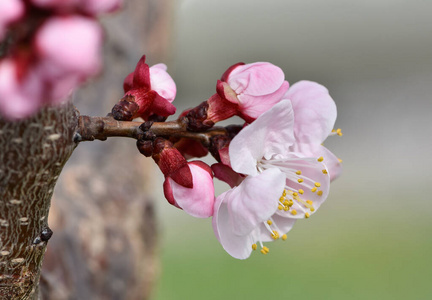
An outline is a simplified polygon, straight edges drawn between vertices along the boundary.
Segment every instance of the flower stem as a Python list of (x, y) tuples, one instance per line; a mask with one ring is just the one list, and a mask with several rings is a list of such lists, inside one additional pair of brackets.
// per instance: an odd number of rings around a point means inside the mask
[[(99, 140), (105, 140), (109, 137), (126, 137), (138, 139), (145, 133), (140, 127), (144, 122), (122, 121), (116, 121), (112, 116), (103, 117), (81, 116), (79, 118), (78, 127), (74, 138), (75, 142)], [(192, 132), (187, 130), (185, 119), (180, 119), (175, 121), (161, 122), (154, 122), (148, 130), (157, 136), (165, 137), (188, 138), (196, 140), (200, 142), (205, 146), (209, 146), (211, 137), (218, 135), (228, 135), (227, 130), (223, 127), (214, 127), (208, 130), (201, 132)]]

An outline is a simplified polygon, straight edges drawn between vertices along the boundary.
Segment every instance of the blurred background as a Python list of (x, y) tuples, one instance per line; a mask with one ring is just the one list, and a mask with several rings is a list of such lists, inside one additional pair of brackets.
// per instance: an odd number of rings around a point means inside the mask
[[(432, 299), (432, 259), (431, 182), (432, 152), (432, 5), (430, 1), (367, 0), (363, 1), (332, 0), (328, 1), (273, 0), (269, 1), (186, 0), (175, 2), (172, 24), (172, 43), (167, 66), (178, 86), (178, 96), (175, 102), (179, 112), (206, 99), (214, 93), (216, 81), (229, 66), (240, 61), (247, 63), (267, 61), (280, 66), (291, 84), (303, 79), (317, 81), (328, 88), (338, 107), (337, 127), (343, 128), (343, 137), (330, 137), (325, 145), (343, 160), (344, 174), (333, 183), (329, 198), (314, 217), (297, 223), (285, 242), (279, 241), (269, 244), (271, 253), (265, 256), (255, 252), (247, 261), (235, 260), (225, 253), (214, 236), (210, 220), (195, 219), (168, 205), (162, 196), (162, 186), (158, 184), (159, 198), (157, 204), (160, 231), (161, 277), (154, 295), (155, 300), (191, 299)], [(219, 193), (228, 187), (221, 184), (217, 186)]]

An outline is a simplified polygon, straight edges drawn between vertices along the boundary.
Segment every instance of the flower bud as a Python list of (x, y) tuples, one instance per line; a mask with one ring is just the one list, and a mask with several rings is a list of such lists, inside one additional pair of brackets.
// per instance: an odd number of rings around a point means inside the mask
[(191, 171), (193, 180), (193, 188), (187, 188), (178, 184), (170, 177), (166, 177), (164, 184), (164, 193), (169, 203), (184, 210), (187, 213), (195, 217), (206, 218), (213, 215), (214, 199), (215, 199), (214, 194), (213, 175), (210, 167), (201, 161), (193, 161), (187, 163)]

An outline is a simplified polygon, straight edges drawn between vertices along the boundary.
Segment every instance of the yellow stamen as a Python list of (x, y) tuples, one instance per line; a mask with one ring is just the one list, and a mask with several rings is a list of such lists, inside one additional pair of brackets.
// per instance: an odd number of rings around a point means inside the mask
[(268, 225), (272, 225), (273, 224), (271, 220), (268, 220), (267, 223)]
[(310, 208), (311, 213), (312, 212), (316, 210), (312, 207), (313, 208)]
[(342, 159), (338, 158), (339, 163), (342, 163)]
[(322, 196), (323, 194), (323, 190), (322, 192), (321, 190), (317, 192), (317, 194), (318, 196)]
[(284, 190), (282, 194), (282, 195), (284, 198), (287, 194), (286, 190)]
[(286, 211), (290, 210), (289, 209), (289, 207), (288, 206), (284, 206), (283, 210)]
[(289, 200), (288, 205), (289, 207), (293, 206), (294, 203), (293, 200)]
[(302, 183), (304, 180), (300, 178), (297, 180), (299, 183)]
[(306, 200), (306, 204), (307, 203), (311, 205), (314, 203), (310, 200)]
[(282, 240), (284, 240), (284, 242), (287, 238), (287, 235), (285, 234), (283, 235), (282, 236)]
[(302, 174), (301, 170), (299, 170), (295, 172), (297, 175), (301, 175)]
[(298, 212), (294, 209), (292, 209), (291, 212), (292, 215), (296, 215), (297, 213)]
[(304, 190), (300, 189), (297, 191), (301, 194), (304, 194)]
[(257, 244), (252, 244), (252, 249), (255, 250), (257, 249)]
[(307, 211), (305, 214), (305, 218), (309, 218), (310, 216), (310, 215)]
[(278, 232), (274, 230), (271, 235), (272, 239), (276, 240), (279, 239), (279, 233)]
[(265, 254), (269, 253), (269, 247), (268, 249), (265, 245), (264, 248), (263, 246), (260, 252), (263, 254)]
[(298, 195), (297, 191), (296, 193), (295, 191), (293, 194), (294, 197), (297, 197)]
[(324, 159), (322, 156), (318, 158), (317, 161), (322, 162)]
[(280, 209), (281, 211), (284, 207), (280, 204), (278, 206), (279, 211)]
[(320, 187), (322, 185), (318, 182), (315, 182), (315, 187)]
[(323, 169), (322, 172), (324, 174), (328, 174), (327, 170), (325, 169)]
[(340, 128), (339, 127), (336, 131), (336, 133), (338, 136), (342, 136), (343, 134)]
[(314, 187), (310, 190), (313, 192), (315, 192), (317, 189), (317, 187)]

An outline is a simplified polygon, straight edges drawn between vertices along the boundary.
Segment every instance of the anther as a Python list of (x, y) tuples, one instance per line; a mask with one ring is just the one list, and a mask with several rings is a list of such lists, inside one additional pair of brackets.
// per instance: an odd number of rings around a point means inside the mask
[(298, 212), (294, 209), (292, 209), (291, 212), (292, 215), (296, 215), (297, 213)]
[(282, 236), (282, 240), (284, 240), (284, 242), (287, 238), (287, 235), (285, 234), (283, 235)]
[(317, 194), (318, 196), (322, 196), (323, 195), (323, 191), (321, 190), (317, 192)]
[(300, 177), (297, 181), (300, 183), (302, 183), (304, 180), (301, 178)]
[(322, 172), (324, 174), (328, 174), (327, 170), (325, 169), (323, 169)]
[(307, 211), (305, 214), (305, 218), (309, 218), (310, 216), (310, 215)]
[(319, 187), (322, 185), (318, 182), (315, 182), (314, 186), (315, 184), (315, 187)]
[(310, 190), (313, 192), (316, 192), (317, 188), (318, 187), (314, 187)]
[(301, 194), (304, 194), (304, 190), (300, 189), (297, 191)]
[(301, 170), (298, 170), (295, 172), (297, 175), (301, 175), (302, 174)]
[(307, 203), (311, 205), (314, 203), (310, 200), (306, 200), (306, 204)]
[(274, 230), (275, 231), (272, 231), (271, 235), (272, 239), (276, 240), (279, 239), (279, 233), (278, 232)]
[(272, 225), (273, 224), (271, 220), (268, 220), (267, 223), (268, 225)]
[(252, 249), (255, 250), (257, 249), (257, 244), (252, 244)]
[(317, 161), (322, 162), (324, 159), (322, 156), (318, 158)]

